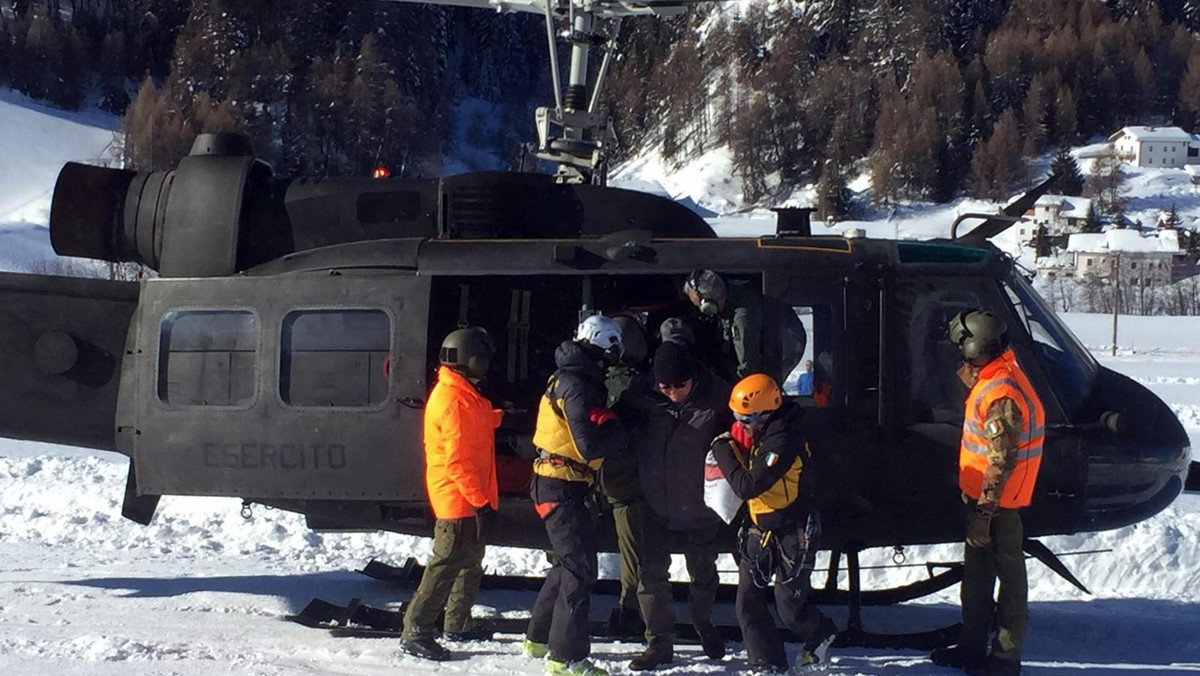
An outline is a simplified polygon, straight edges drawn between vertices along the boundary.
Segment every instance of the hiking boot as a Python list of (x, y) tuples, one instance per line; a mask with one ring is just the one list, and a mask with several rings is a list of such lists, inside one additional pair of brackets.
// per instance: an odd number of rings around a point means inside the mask
[(400, 648), (402, 652), (420, 658), (435, 661), (445, 661), (451, 659), (451, 653), (431, 636), (419, 636), (410, 638), (401, 638)]
[(479, 641), (488, 641), (492, 639), (495, 631), (481, 624), (476, 624), (462, 631), (455, 632), (447, 631), (443, 631), (443, 637), (447, 640), (460, 642)]
[(673, 645), (666, 641), (651, 641), (642, 654), (630, 661), (628, 668), (634, 671), (644, 671), (653, 670), (662, 665), (670, 664), (673, 660)]
[(703, 651), (708, 658), (714, 660), (719, 660), (723, 659), (726, 653), (725, 641), (718, 630), (711, 622), (694, 624), (694, 627), (698, 635)]
[(546, 660), (545, 673), (549, 676), (608, 676), (608, 671), (595, 666), (587, 659), (570, 662), (561, 662), (554, 660)]
[(971, 676), (1019, 676), (1021, 669), (1020, 661), (1006, 660), (993, 657), (988, 657), (986, 659), (969, 666), (964, 670)]
[(981, 664), (987, 660), (987, 656), (981, 651), (975, 651), (963, 649), (959, 646), (934, 649), (930, 655), (930, 661), (936, 665), (964, 670)]
[(837, 636), (837, 625), (827, 619), (822, 627), (820, 636), (815, 645), (810, 646), (806, 644), (797, 655), (793, 672), (797, 674), (823, 672), (828, 665), (827, 656), (829, 650)]
[(525, 656), (537, 659), (542, 659), (548, 654), (548, 644), (534, 641), (527, 638), (522, 642), (522, 652)]

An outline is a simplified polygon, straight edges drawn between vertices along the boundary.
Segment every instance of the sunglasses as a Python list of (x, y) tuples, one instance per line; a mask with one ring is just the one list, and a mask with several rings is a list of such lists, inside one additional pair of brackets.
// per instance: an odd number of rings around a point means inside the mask
[(754, 412), (756, 413), (742, 414), (735, 413), (734, 417), (737, 422), (747, 425), (752, 424), (758, 420), (761, 416), (763, 412)]

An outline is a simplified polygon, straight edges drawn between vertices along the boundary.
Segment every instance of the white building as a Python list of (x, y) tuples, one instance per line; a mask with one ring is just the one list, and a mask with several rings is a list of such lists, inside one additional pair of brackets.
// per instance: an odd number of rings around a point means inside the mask
[(1108, 139), (1121, 159), (1139, 167), (1170, 168), (1183, 168), (1186, 164), (1200, 164), (1200, 137), (1188, 133), (1177, 127), (1128, 126), (1113, 134)]
[(1017, 224), (1019, 238), (1024, 244), (1033, 240), (1039, 226), (1046, 226), (1047, 234), (1052, 236), (1076, 232), (1081, 230), (1093, 208), (1092, 200), (1079, 197), (1046, 194), (1038, 199), (1032, 209), (1024, 214), (1025, 219)]
[(1119, 265), (1121, 283), (1153, 285), (1170, 283), (1173, 260), (1183, 253), (1179, 246), (1178, 233), (1174, 230), (1166, 230), (1144, 233), (1131, 229), (1114, 229), (1103, 233), (1070, 235), (1067, 250), (1067, 263), (1077, 276), (1093, 275), (1111, 278), (1115, 266)]

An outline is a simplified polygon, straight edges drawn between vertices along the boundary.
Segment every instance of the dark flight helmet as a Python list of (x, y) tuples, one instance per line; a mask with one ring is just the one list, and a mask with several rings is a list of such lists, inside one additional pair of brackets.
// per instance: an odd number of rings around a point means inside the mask
[(644, 361), (647, 355), (648, 347), (644, 329), (641, 323), (636, 317), (626, 314), (620, 314), (613, 317), (613, 321), (620, 327), (623, 350), (621, 362), (630, 365), (637, 365)]
[(470, 378), (481, 380), (487, 375), (491, 357), (495, 352), (495, 346), (487, 331), (481, 327), (468, 327), (453, 331), (446, 336), (439, 352), (439, 362), (460, 371)]
[(952, 342), (959, 347), (960, 353), (965, 360), (980, 367), (1000, 355), (1007, 346), (1007, 326), (1002, 320), (990, 311), (975, 309), (969, 309), (956, 314), (949, 323), (950, 337)]

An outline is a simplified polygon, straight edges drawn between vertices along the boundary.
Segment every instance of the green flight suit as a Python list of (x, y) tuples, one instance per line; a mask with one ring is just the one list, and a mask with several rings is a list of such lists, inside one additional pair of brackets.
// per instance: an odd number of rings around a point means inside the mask
[[(620, 592), (619, 603), (622, 608), (637, 612), (639, 607), (637, 597), (639, 566), (637, 535), (641, 533), (642, 506), (637, 473), (637, 458), (626, 448), (617, 453), (607, 456), (600, 476), (600, 489), (611, 507), (617, 539), (620, 559)], [(605, 383), (608, 394), (608, 402), (610, 407), (640, 374), (637, 369), (627, 365), (618, 365), (607, 370)]]

